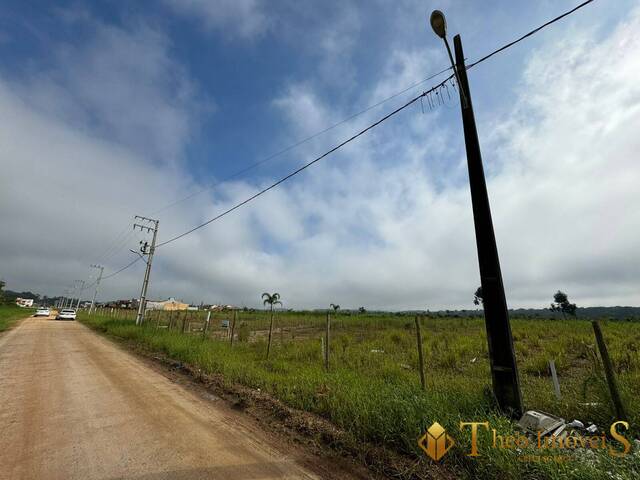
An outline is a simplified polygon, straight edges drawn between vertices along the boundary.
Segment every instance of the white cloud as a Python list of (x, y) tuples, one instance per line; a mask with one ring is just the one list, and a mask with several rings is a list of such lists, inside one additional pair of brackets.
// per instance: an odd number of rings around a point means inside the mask
[(176, 162), (182, 155), (184, 146), (198, 126), (196, 113), (212, 112), (213, 106), (211, 100), (202, 98), (182, 67), (169, 56), (170, 42), (164, 34), (143, 24), (137, 23), (124, 28), (103, 24), (85, 14), (70, 17), (67, 13), (65, 20), (90, 30), (92, 34), (83, 42), (55, 44), (51, 46), (49, 63), (32, 69), (26, 82), (22, 77), (12, 87), (23, 99), (39, 109), (72, 125), (76, 128), (120, 144), (156, 162)]
[(265, 32), (269, 27), (270, 21), (265, 11), (265, 6), (261, 0), (218, 0), (214, 2), (206, 0), (165, 0), (166, 4), (180, 14), (192, 16), (200, 20), (209, 29), (221, 30), (233, 37), (252, 38)]
[[(313, 307), (339, 303), (345, 307), (390, 308), (468, 308), (479, 281), (469, 194), (460, 163), (462, 142), (458, 111), (443, 108), (422, 116), (417, 108), (406, 112), (274, 191), (208, 227), (158, 250), (151, 285), (151, 297), (175, 295), (197, 303), (201, 300), (258, 305), (260, 292), (280, 291), (287, 306)], [(486, 165), (490, 166), (489, 188), (509, 303), (513, 306), (545, 306), (556, 289), (565, 289), (577, 304), (638, 304), (640, 220), (640, 169), (633, 157), (640, 147), (635, 127), (640, 120), (640, 58), (633, 54), (640, 46), (640, 19), (637, 11), (607, 38), (594, 45), (588, 38), (568, 38), (563, 45), (567, 56), (545, 56), (546, 48), (532, 57), (517, 89), (518, 101), (509, 114), (479, 125)], [(33, 97), (53, 98), (49, 90), (67, 86), (74, 93), (79, 67), (68, 61), (73, 78), (61, 82), (49, 75), (18, 88), (14, 82), (0, 82), (0, 158), (4, 170), (0, 214), (9, 226), (0, 233), (0, 265), (9, 287), (41, 289), (49, 292), (82, 275), (109, 237), (122, 228), (130, 216), (164, 204), (167, 198), (179, 198), (191, 180), (178, 165), (167, 163), (150, 168), (151, 162), (116, 132), (101, 139), (90, 129), (80, 129), (59, 106), (43, 109), (43, 102), (26, 102)], [(294, 137), (312, 133), (347, 114), (327, 105), (311, 84), (301, 83), (290, 86), (274, 104), (290, 124)], [(211, 217), (264, 186), (235, 180), (207, 199), (183, 204), (161, 214), (161, 240)], [(399, 87), (394, 80), (410, 83), (428, 68), (423, 51), (397, 48), (378, 82), (363, 93), (362, 104), (373, 103)], [(104, 297), (137, 295), (142, 272), (130, 270), (104, 283)], [(141, 119), (152, 118), (154, 109), (167, 104), (172, 89), (150, 82), (152, 93), (139, 92)], [(88, 94), (71, 96), (63, 105), (74, 112), (89, 105), (101, 123), (113, 118), (108, 108)], [(336, 129), (303, 151), (313, 152), (379, 115), (373, 112), (341, 129)], [(189, 135), (195, 115), (186, 102), (177, 107), (186, 129), (178, 132), (176, 152)], [(165, 76), (166, 48), (164, 58), (143, 68), (151, 80)], [(135, 68), (120, 68), (117, 81), (123, 83), (140, 78)], [(110, 271), (126, 262), (126, 249), (108, 265)]]

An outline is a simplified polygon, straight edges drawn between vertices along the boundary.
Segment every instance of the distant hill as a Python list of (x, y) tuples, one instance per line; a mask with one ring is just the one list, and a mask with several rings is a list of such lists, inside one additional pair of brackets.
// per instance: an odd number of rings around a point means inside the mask
[[(577, 309), (577, 318), (590, 319), (599, 319), (608, 318), (618, 320), (640, 320), (640, 307), (620, 306), (612, 307), (585, 307)], [(511, 317), (552, 318), (562, 318), (562, 314), (550, 311), (547, 309), (524, 309), (510, 309), (509, 312)], [(434, 311), (414, 311), (400, 312), (404, 314), (428, 314), (444, 316), (483, 316), (483, 312), (480, 308), (476, 310), (456, 310)]]
[(2, 292), (5, 300), (8, 301), (14, 300), (17, 298), (23, 298), (30, 299), (39, 300), (40, 295), (34, 293), (29, 291), (21, 292), (17, 292), (10, 290), (3, 290)]

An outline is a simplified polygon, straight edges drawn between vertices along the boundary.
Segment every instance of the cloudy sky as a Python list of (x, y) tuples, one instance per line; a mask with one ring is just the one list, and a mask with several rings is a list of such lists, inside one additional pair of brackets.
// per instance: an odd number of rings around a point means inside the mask
[[(150, 237), (131, 228), (134, 214), (159, 218), (159, 241), (164, 241), (212, 217), (308, 161), (445, 77), (434, 78), (274, 158), (275, 154), (447, 67), (446, 49), (427, 25), (432, 8), (445, 10), (451, 34), (461, 33), (470, 62), (576, 5), (579, 1), (364, 1), (168, 0), (153, 2), (1, 2), (0, 11), (0, 274), (9, 288), (59, 296), (75, 279), (96, 279), (91, 263), (103, 263), (106, 276), (131, 262), (139, 241)], [(287, 307), (324, 307), (331, 302), (354, 308), (470, 308), (479, 277), (459, 105), (454, 96), (438, 107), (416, 104), (298, 176), (228, 216), (156, 251), (149, 296), (256, 306), (263, 291), (279, 291)], [(563, 288), (578, 305), (640, 305), (640, 8), (635, 0), (596, 0), (593, 4), (469, 71), (508, 303), (512, 308), (548, 305), (554, 291)], [(99, 299), (137, 297), (145, 265), (140, 262), (103, 282)], [(257, 168), (234, 174), (268, 158)]]

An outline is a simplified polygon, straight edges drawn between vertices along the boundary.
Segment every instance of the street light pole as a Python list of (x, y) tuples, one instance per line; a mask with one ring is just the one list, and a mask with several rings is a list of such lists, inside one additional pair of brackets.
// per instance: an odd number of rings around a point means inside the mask
[(93, 268), (99, 269), (100, 271), (97, 279), (93, 297), (89, 311), (89, 315), (90, 314), (94, 311), (95, 307), (95, 303), (97, 296), (98, 290), (102, 277), (104, 269), (104, 266), (94, 264), (90, 266)]
[(454, 36), (455, 65), (446, 38), (446, 22), (442, 13), (435, 10), (430, 19), (435, 32), (445, 41), (454, 72), (458, 82), (466, 150), (480, 274), (483, 296), (483, 304), (494, 395), (500, 408), (515, 417), (522, 415), (523, 407), (512, 335), (490, 207), (480, 148), (460, 35)]

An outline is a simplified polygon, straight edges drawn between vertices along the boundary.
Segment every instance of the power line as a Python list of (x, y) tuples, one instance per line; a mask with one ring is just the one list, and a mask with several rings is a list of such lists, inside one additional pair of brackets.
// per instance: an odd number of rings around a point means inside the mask
[(219, 181), (209, 185), (169, 204), (153, 212), (152, 215), (155, 215), (196, 196), (214, 187), (222, 184), (258, 167), (263, 164), (294, 149), (350, 121), (403, 94), (452, 69), (450, 66), (440, 71), (407, 87), (402, 90), (371, 105), (360, 111), (349, 116), (338, 122), (327, 127), (322, 130), (311, 135), (250, 165)]
[[(253, 195), (216, 216), (183, 233), (158, 244), (158, 248), (173, 242), (200, 229), (209, 224), (225, 216), (260, 196), (301, 172), (344, 146), (398, 113), (425, 96), (441, 87), (455, 75), (451, 75), (441, 83), (406, 102), (406, 103), (341, 143), (337, 145), (318, 157), (290, 173), (284, 177)], [(506, 44), (481, 58), (467, 67), (469, 69), (487, 60), (493, 56), (507, 49), (538, 32), (548, 26), (573, 13), (583, 7), (593, 2), (595, 0), (587, 0), (581, 4), (534, 29), (515, 40)]]
[(570, 10), (560, 15), (527, 33), (515, 40), (507, 44), (506, 44), (467, 66), (467, 70), (497, 54), (507, 49), (525, 39), (531, 36), (550, 25), (575, 12), (576, 11), (593, 2), (595, 0), (587, 0)]
[(99, 262), (104, 263), (111, 259), (119, 253), (125, 248), (127, 248), (127, 246), (131, 240), (136, 240), (135, 236), (135, 232), (129, 231), (115, 244), (113, 246), (108, 253), (104, 254), (100, 259), (99, 257)]
[[(157, 248), (167, 245), (204, 227), (238, 209), (308, 168), (364, 134), (416, 102), (445, 85), (450, 80), (455, 76), (451, 75), (437, 85), (415, 97), (375, 122), (329, 150), (323, 154), (239, 203), (210, 219), (185, 232), (158, 244)], [(506, 44), (467, 66), (467, 70), (483, 62), (538, 32), (548, 26), (571, 14), (594, 1), (588, 0), (560, 15), (511, 42)], [(413, 85), (394, 95), (351, 116), (346, 119), (283, 150), (249, 167), (245, 171), (288, 151), (303, 143), (364, 113), (428, 80), (427, 79)], [(137, 257), (134, 261), (117, 271), (102, 278), (104, 279), (112, 277), (127, 269), (137, 262), (141, 257)], [(168, 205), (165, 209), (189, 198), (200, 192), (196, 192), (190, 196)], [(434, 78), (450, 69), (446, 69), (428, 78)], [(233, 176), (239, 175), (242, 171)]]
[[(220, 181), (207, 186), (173, 202), (151, 213), (155, 215), (196, 196), (203, 192), (222, 184), (247, 172), (310, 141), (327, 132), (354, 119), (383, 104), (442, 74), (452, 69), (448, 67), (426, 78), (415, 83), (392, 95), (316, 133), (299, 141), (256, 162), (242, 169)], [(595, 0), (588, 0), (570, 10), (560, 15), (513, 41), (504, 45), (467, 66), (467, 70), (497, 54), (509, 48), (543, 29), (593, 2)]]
[(364, 134), (403, 110), (411, 105), (421, 98), (426, 96), (430, 93), (445, 85), (445, 83), (454, 77), (451, 75), (439, 84), (415, 97), (386, 115), (332, 148), (321, 155), (285, 176), (279, 180), (218, 215), (207, 221), (187, 231), (168, 240), (158, 244), (158, 248), (173, 242), (221, 218), (248, 203), (313, 165)]
[(107, 245), (109, 246), (96, 258), (100, 261), (104, 260), (104, 258), (108, 256), (115, 249), (113, 248), (117, 249), (117, 245), (121, 242), (123, 238), (125, 238), (130, 231), (130, 224), (118, 233)]
[(131, 267), (132, 266), (142, 258), (140, 257), (136, 257), (133, 261), (121, 268), (115, 272), (108, 275), (102, 277), (103, 281), (107, 279), (117, 275), (123, 271)]

